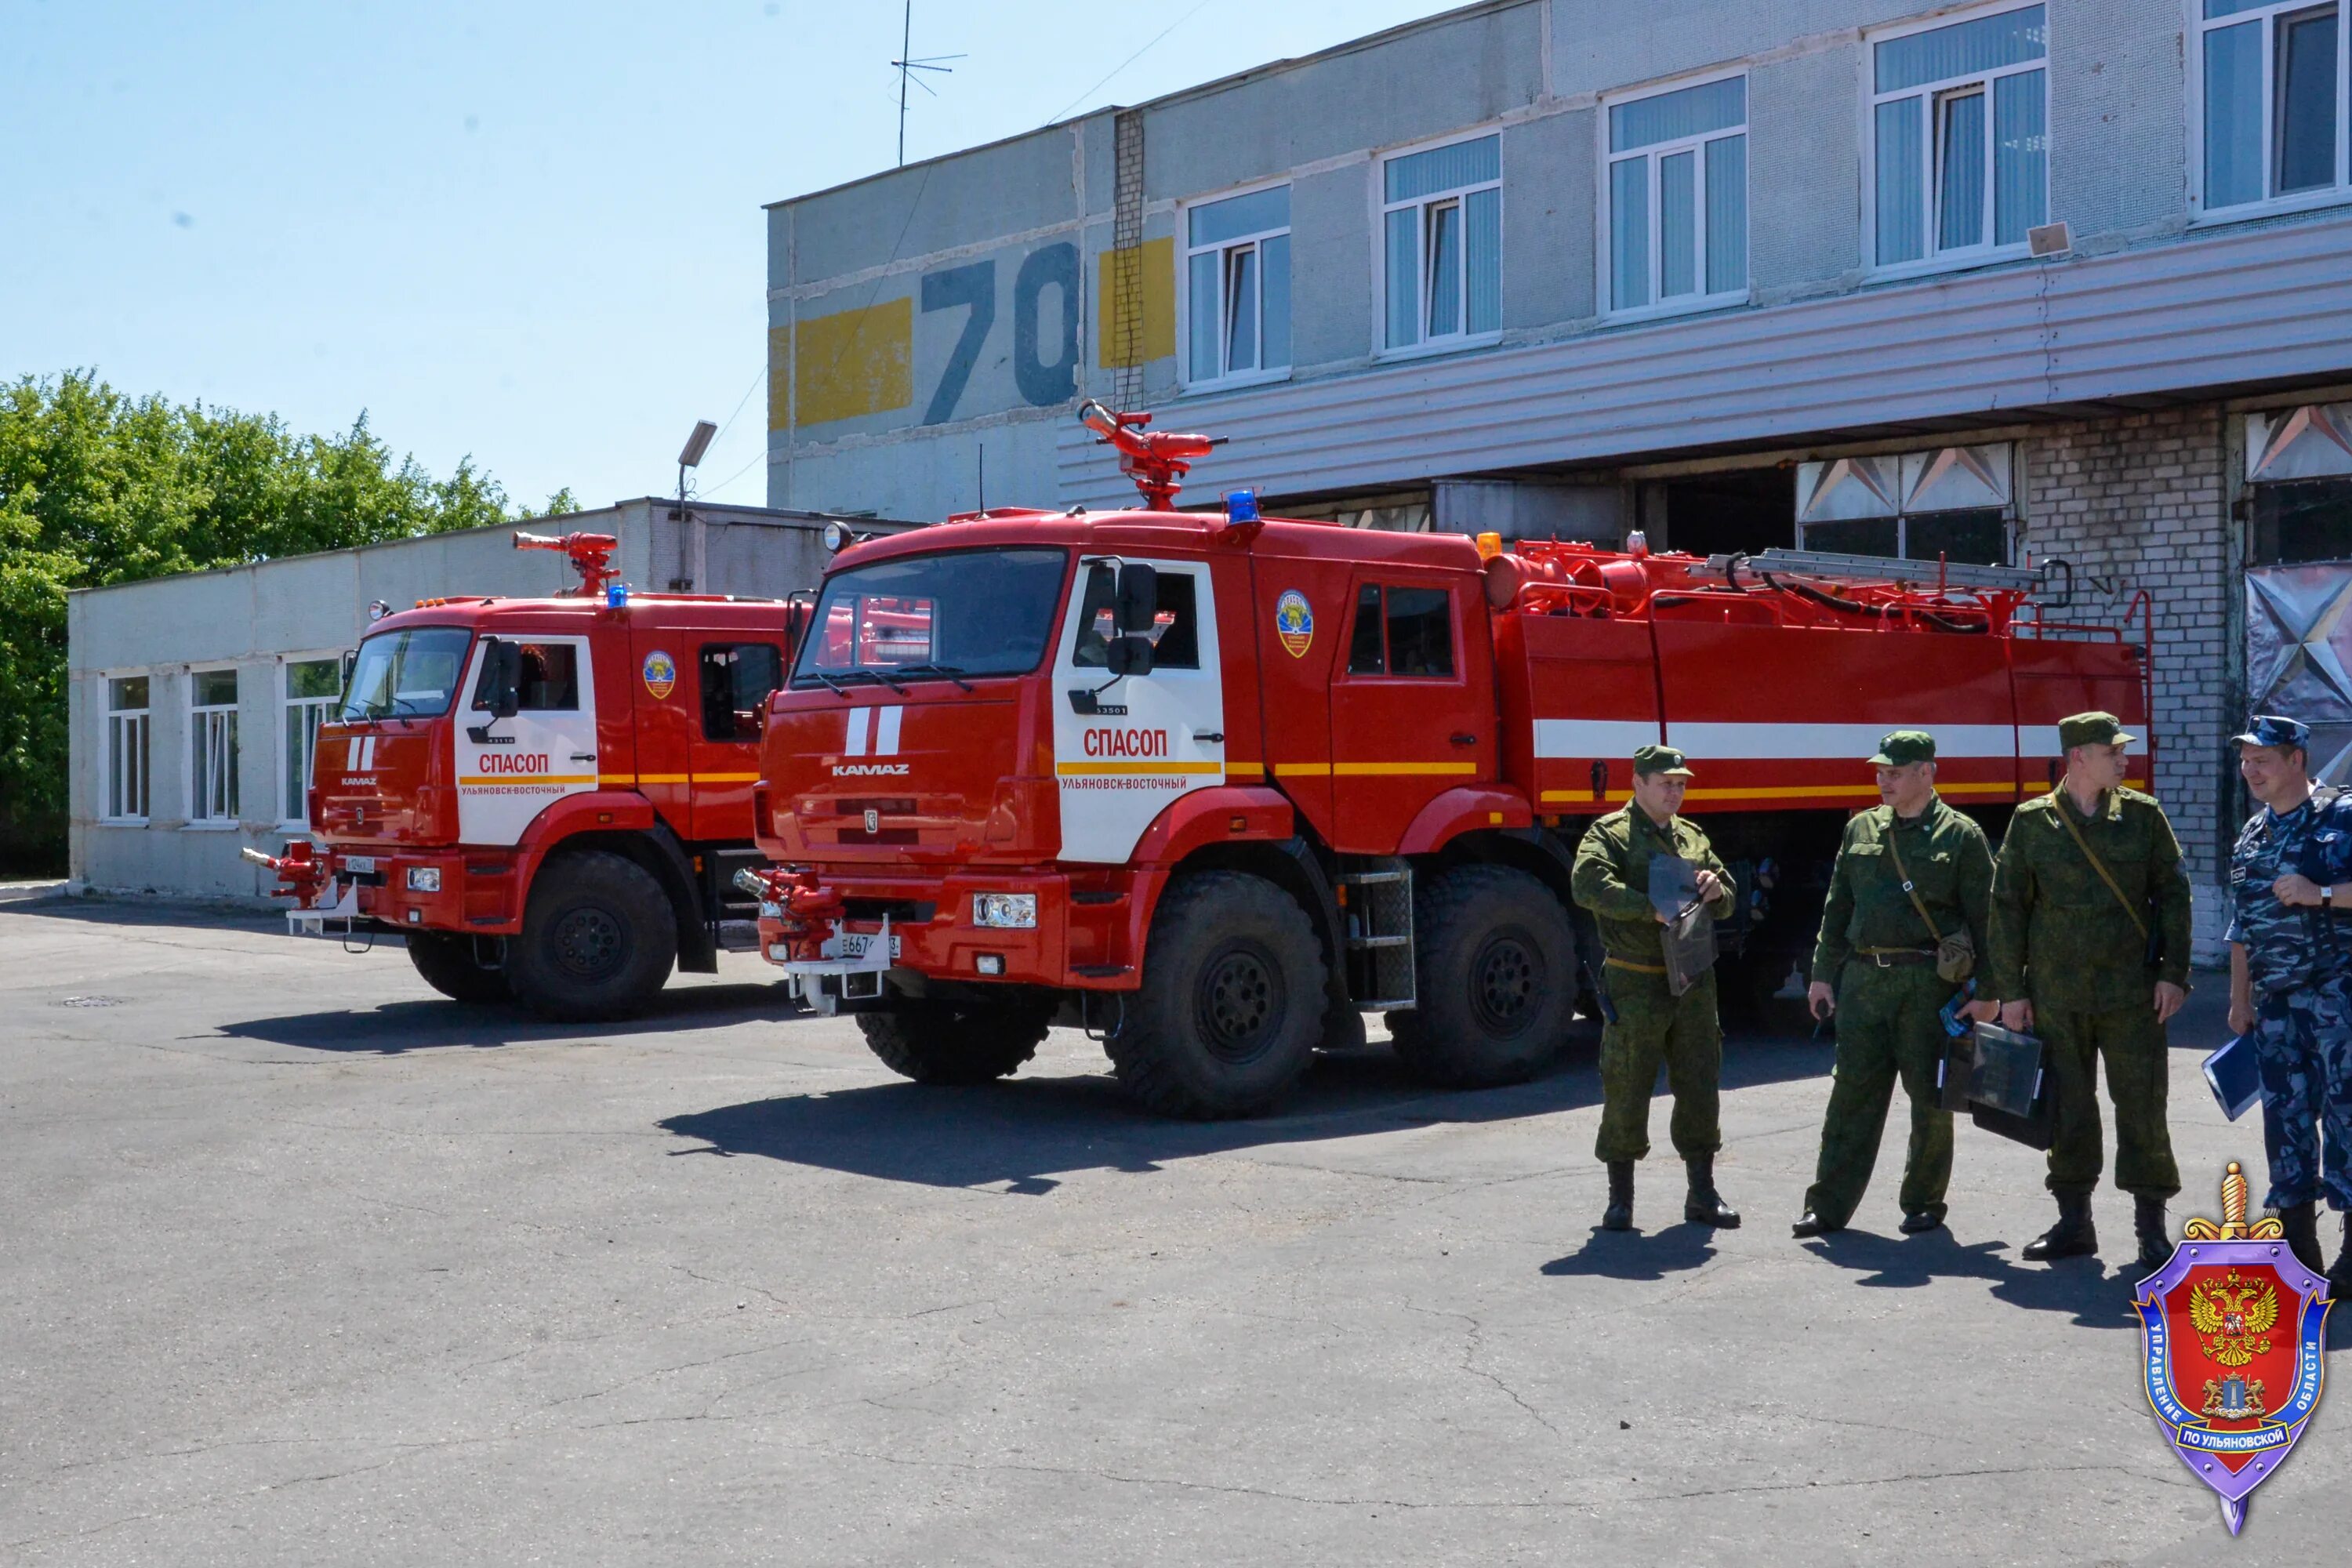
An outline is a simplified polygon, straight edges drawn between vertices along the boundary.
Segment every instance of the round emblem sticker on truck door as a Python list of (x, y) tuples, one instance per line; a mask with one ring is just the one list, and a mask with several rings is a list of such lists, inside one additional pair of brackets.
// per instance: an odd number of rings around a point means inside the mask
[(1276, 628), (1283, 645), (1293, 657), (1303, 657), (1311, 645), (1314, 630), (1312, 611), (1304, 595), (1295, 589), (1284, 591), (1277, 599), (1276, 616)]
[(645, 685), (654, 700), (666, 700), (674, 689), (677, 679), (677, 669), (673, 659), (667, 652), (656, 650), (648, 654), (644, 660), (642, 672)]

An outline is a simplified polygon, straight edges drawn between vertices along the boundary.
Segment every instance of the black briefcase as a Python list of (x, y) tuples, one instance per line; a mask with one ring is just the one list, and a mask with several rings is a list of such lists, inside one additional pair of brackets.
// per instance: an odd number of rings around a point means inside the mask
[(1974, 1060), (1966, 1083), (1966, 1102), (1973, 1123), (1982, 1130), (2037, 1150), (2047, 1151), (2055, 1140), (2054, 1080), (2047, 1070), (2044, 1045), (2038, 1037), (1988, 1024), (1977, 1025), (1970, 1043)]

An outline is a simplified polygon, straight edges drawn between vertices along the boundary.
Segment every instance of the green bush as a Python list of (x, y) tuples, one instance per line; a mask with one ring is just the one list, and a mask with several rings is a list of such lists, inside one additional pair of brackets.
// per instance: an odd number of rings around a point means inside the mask
[[(502, 488), (464, 458), (447, 479), (436, 480), (407, 456), (396, 460), (361, 415), (341, 437), (296, 436), (275, 417), (121, 394), (86, 371), (0, 385), (0, 870), (54, 874), (65, 869), (68, 806), (67, 594), (70, 590), (494, 523), (541, 513), (510, 507)], [(576, 510), (568, 489), (549, 498), (546, 513)]]

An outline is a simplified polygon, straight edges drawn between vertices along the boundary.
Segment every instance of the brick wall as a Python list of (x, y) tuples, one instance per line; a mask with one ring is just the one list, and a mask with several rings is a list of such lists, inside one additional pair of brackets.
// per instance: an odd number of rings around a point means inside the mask
[(2196, 891), (2199, 960), (2219, 960), (2227, 839), (2238, 801), (2224, 741), (2234, 730), (2237, 662), (2230, 647), (2231, 597), (2242, 591), (2231, 554), (2225, 467), (2225, 415), (2207, 405), (2063, 426), (2026, 444), (2023, 548), (2040, 558), (2061, 555), (2075, 563), (2078, 606), (2088, 619), (2122, 615), (2134, 595), (2144, 588), (2153, 595), (2156, 647), (2155, 792), (2163, 801), (2183, 844)]

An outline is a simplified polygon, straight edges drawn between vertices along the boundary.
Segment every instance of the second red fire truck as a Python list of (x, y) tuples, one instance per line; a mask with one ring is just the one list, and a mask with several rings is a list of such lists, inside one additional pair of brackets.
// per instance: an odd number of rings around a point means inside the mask
[(787, 683), (769, 700), (753, 830), (768, 858), (760, 929), (764, 953), (817, 1006), (853, 1013), (885, 1063), (925, 1082), (976, 1082), (1016, 1071), (1057, 1018), (1098, 1035), (1122, 1083), (1153, 1110), (1198, 1118), (1252, 1114), (1275, 1104), (1320, 1047), (1362, 1040), (1362, 1013), (1383, 1013), (1399, 1053), (1428, 1082), (1468, 1087), (1526, 1078), (1557, 1051), (1586, 980), (1568, 873), (1583, 826), (1629, 798), (1633, 749), (1661, 741), (1685, 750), (1698, 775), (1687, 796), (1741, 885), (1723, 942), (1759, 994), (1776, 989), (1809, 947), (1821, 879), (1848, 813), (1877, 798), (1864, 759), (1897, 726), (1937, 733), (1942, 794), (1998, 826), (2011, 806), (2054, 783), (2060, 716), (2106, 708), (2143, 730), (2150, 682), (2144, 626), (2069, 626), (2032, 607), (2030, 573), (1798, 555), (1698, 558), (1262, 520), (1245, 495), (1217, 513), (1172, 510), (1176, 481), (1210, 444), (1091, 405), (1085, 416), (1139, 479), (1146, 508), (1111, 514), (999, 510), (845, 550), (835, 559)]
[(760, 708), (782, 678), (806, 605), (677, 594), (633, 594), (613, 579), (611, 536), (575, 533), (555, 541), (518, 532), (517, 546), (568, 552), (582, 576), (577, 592), (545, 599), (462, 597), (428, 600), (375, 621), (354, 654), (341, 706), (319, 730), (309, 803), (313, 839), (248, 858), (277, 870), (298, 931), (398, 934), (426, 984), (461, 1002), (515, 1001), (552, 1018), (606, 1019), (639, 1010), (661, 990), (672, 970), (713, 972), (720, 947), (752, 940), (755, 900), (737, 878), (761, 862), (751, 838)]

